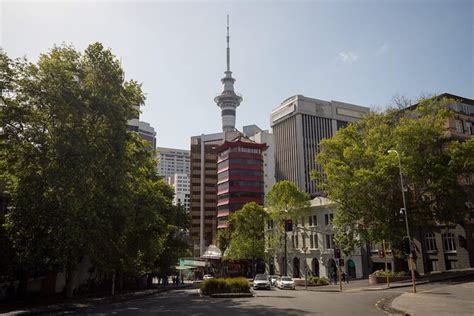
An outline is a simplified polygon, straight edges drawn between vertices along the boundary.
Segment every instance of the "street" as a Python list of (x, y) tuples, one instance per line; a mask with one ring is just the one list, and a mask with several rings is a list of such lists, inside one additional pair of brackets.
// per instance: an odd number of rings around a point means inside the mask
[(375, 305), (386, 300), (394, 299), (392, 307), (415, 314), (425, 311), (428, 306), (433, 305), (433, 300), (438, 301), (438, 297), (443, 298), (437, 306), (444, 306), (444, 310), (430, 309), (428, 314), (435, 315), (449, 314), (449, 308), (454, 304), (461, 305), (456, 308), (457, 315), (469, 314), (472, 304), (471, 299), (474, 294), (474, 283), (454, 282), (449, 281), (424, 284), (418, 286), (418, 294), (414, 295), (411, 287), (396, 288), (387, 290), (370, 290), (360, 287), (347, 288), (344, 292), (320, 291), (314, 288), (307, 291), (301, 287), (294, 291), (276, 289), (255, 291), (255, 297), (249, 298), (236, 298), (228, 299), (201, 297), (196, 288), (180, 289), (153, 295), (145, 298), (118, 303), (108, 304), (72, 311), (65, 311), (54, 315), (145, 315), (149, 314), (170, 315), (384, 315), (384, 311)]
[(142, 299), (107, 305), (71, 312), (64, 312), (59, 315), (105, 315), (114, 314), (125, 315), (148, 314), (179, 315), (311, 315), (315, 314), (324, 315), (384, 315), (383, 311), (376, 308), (374, 304), (382, 298), (403, 294), (408, 289), (379, 291), (356, 291), (339, 293), (335, 292), (325, 292), (307, 291), (300, 289), (294, 291), (273, 289), (269, 291), (262, 290), (256, 292), (256, 296), (252, 298), (243, 298), (223, 299), (203, 297), (199, 296), (197, 289), (183, 289), (155, 295)]

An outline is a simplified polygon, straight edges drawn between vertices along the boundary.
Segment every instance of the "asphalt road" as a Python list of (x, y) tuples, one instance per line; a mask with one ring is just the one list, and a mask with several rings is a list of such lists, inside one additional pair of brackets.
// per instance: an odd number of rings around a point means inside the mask
[(385, 313), (375, 307), (375, 303), (383, 298), (403, 294), (404, 290), (366, 291), (350, 291), (341, 293), (335, 292), (321, 292), (298, 290), (283, 290), (273, 289), (269, 291), (260, 290), (256, 292), (256, 296), (251, 298), (239, 298), (227, 299), (200, 297), (196, 289), (183, 289), (154, 295), (141, 299), (131, 301), (100, 306), (92, 308), (60, 313), (59, 315), (193, 315), (218, 315), (222, 316), (233, 315), (381, 315)]
[[(342, 292), (335, 291), (339, 286), (329, 286), (323, 288), (333, 292), (322, 292), (314, 288), (307, 291), (302, 288), (295, 290), (281, 290), (277, 289), (256, 291), (255, 297), (247, 298), (217, 298), (201, 297), (196, 288), (179, 289), (152, 295), (144, 298), (118, 303), (100, 305), (73, 311), (58, 313), (54, 315), (201, 315), (217, 315), (221, 316), (234, 315), (384, 315), (384, 312), (375, 305), (381, 302), (390, 302), (393, 298), (392, 307), (419, 315), (429, 315), (427, 307), (433, 302), (433, 297), (439, 297), (438, 311), (432, 310), (436, 314), (440, 314), (442, 302), (452, 304), (454, 300), (462, 305), (464, 311), (470, 312), (472, 304), (472, 295), (474, 291), (474, 283), (469, 279), (449, 281), (429, 283), (417, 286), (418, 294), (412, 294), (412, 287), (407, 287), (368, 291), (360, 286), (366, 284), (363, 280), (358, 283), (354, 282)], [(449, 307), (445, 305), (446, 311), (450, 314)], [(431, 301), (426, 298), (431, 297)]]

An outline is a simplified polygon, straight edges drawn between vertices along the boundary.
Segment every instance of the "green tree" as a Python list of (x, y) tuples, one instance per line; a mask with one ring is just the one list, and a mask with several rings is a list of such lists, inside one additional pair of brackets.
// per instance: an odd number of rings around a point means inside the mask
[(229, 224), (230, 236), (230, 242), (228, 250), (226, 254), (229, 259), (237, 260), (246, 259), (252, 259), (252, 274), (255, 275), (255, 259), (264, 258), (265, 248), (264, 227), (268, 214), (261, 205), (254, 202), (250, 202), (245, 204), (242, 209), (237, 211), (230, 216)]
[[(417, 108), (402, 111), (390, 109), (382, 113), (371, 113), (358, 122), (338, 131), (334, 138), (322, 140), (321, 149), (316, 161), (323, 167), (323, 174), (316, 175), (322, 182), (322, 186), (327, 195), (338, 205), (335, 220), (335, 240), (347, 254), (361, 240), (367, 242), (378, 242), (385, 238), (395, 244), (406, 234), (404, 227), (404, 219), (400, 212), (402, 204), (398, 162), (396, 154), (388, 154), (388, 150), (395, 149), (400, 153), (403, 173), (407, 194), (407, 205), (410, 225), (415, 226), (438, 222), (446, 223), (458, 221), (464, 217), (463, 195), (457, 180), (458, 172), (456, 168), (469, 158), (461, 154), (463, 145), (453, 141), (447, 137), (445, 124), (451, 113), (447, 106), (455, 100), (421, 99)], [(452, 159), (458, 156), (457, 163)]]
[[(285, 222), (289, 219), (295, 220), (308, 215), (310, 203), (308, 194), (299, 190), (293, 182), (285, 180), (274, 184), (268, 193), (265, 198), (265, 207), (274, 223), (274, 229), (266, 235), (269, 247), (267, 249), (269, 255), (273, 256), (279, 253), (286, 255), (287, 234), (285, 232)], [(283, 268), (286, 269), (286, 264)]]
[(168, 223), (179, 212), (171, 206), (172, 192), (170, 187), (155, 175), (156, 163), (148, 146), (127, 130), (127, 120), (135, 114), (134, 106), (143, 104), (145, 98), (137, 81), (125, 81), (120, 63), (113, 54), (98, 43), (89, 46), (83, 54), (68, 46), (54, 47), (50, 52), (41, 55), (36, 65), (25, 60), (12, 60), (0, 50), (0, 80), (4, 102), (0, 114), (2, 132), (0, 157), (2, 192), (8, 194), (8, 206), (3, 227), (14, 254), (16, 270), (25, 279), (30, 275), (38, 275), (65, 269), (67, 273), (66, 296), (73, 295), (75, 273), (78, 259), (87, 254), (101, 271), (114, 273), (118, 270), (137, 275), (149, 272), (155, 268), (171, 230)]

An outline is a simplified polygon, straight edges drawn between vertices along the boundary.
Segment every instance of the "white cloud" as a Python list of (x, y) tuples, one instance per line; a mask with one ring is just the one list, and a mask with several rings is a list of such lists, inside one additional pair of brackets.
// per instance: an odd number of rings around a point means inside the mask
[(347, 51), (349, 52), (340, 52), (338, 55), (338, 57), (342, 62), (351, 64), (358, 60), (358, 55), (351, 51)]
[(384, 44), (377, 49), (374, 53), (375, 56), (379, 56), (387, 52), (388, 50), (388, 45), (386, 41)]

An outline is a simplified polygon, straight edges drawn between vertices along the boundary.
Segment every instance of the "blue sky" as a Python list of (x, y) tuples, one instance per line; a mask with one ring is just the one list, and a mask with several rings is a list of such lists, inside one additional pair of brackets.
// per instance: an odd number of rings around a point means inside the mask
[(128, 79), (132, 78), (142, 82), (147, 101), (140, 118), (150, 123), (157, 130), (157, 146), (188, 149), (190, 136), (221, 131), (220, 111), (212, 99), (221, 91), (220, 80), (225, 69), (225, 50), (226, 14), (230, 14), (231, 32), (231, 69), (236, 80), (235, 90), (243, 95), (244, 100), (237, 110), (237, 128), (254, 123), (268, 130), (270, 111), (286, 98), (296, 94), (327, 100), (336, 100), (380, 109), (389, 105), (396, 94), (415, 99), (420, 95), (447, 92), (474, 99), (474, 0), (424, 1), (275, 1), (165, 2), (159, 1), (129, 2), (93, 1), (77, 2), (0, 2), (0, 45), (12, 57), (26, 56), (34, 61), (55, 44), (70, 43), (82, 51), (91, 42), (100, 41), (120, 57)]

